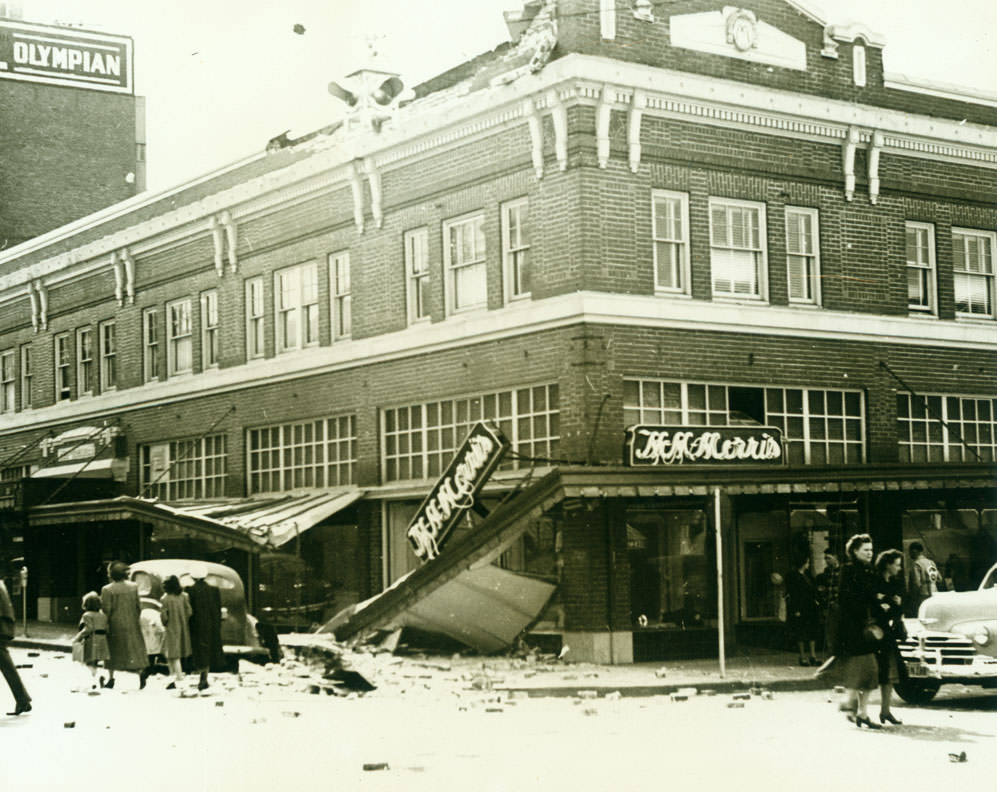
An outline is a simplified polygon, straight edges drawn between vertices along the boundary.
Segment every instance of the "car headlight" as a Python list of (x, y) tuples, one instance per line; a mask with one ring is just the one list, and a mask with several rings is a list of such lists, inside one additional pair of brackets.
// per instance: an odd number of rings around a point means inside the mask
[(981, 646), (985, 645), (991, 640), (991, 634), (989, 630), (986, 626), (980, 626), (975, 631), (972, 636), (975, 643)]

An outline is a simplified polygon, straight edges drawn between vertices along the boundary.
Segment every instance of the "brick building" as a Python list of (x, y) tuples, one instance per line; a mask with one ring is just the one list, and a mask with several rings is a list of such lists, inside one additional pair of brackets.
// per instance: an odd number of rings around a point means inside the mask
[[(997, 226), (997, 101), (943, 86), (913, 84), (882, 72), (882, 38), (860, 27), (831, 26), (798, 2), (760, 0), (735, 8), (688, 0), (661, 7), (615, 0), (532, 2), (507, 18), (514, 41), (415, 88), (415, 100), (398, 102), (389, 75), (359, 72), (341, 93), (356, 100), (347, 121), (296, 141), (274, 140), (260, 156), (165, 193), (131, 198), (83, 227), (68, 227), (0, 256), (0, 459), (5, 460), (10, 541), (21, 539), (33, 573), (29, 605), (54, 618), (96, 579), (107, 558), (199, 553), (240, 567), (262, 611), (281, 574), (309, 573), (298, 606), (326, 602), (315, 620), (377, 592), (419, 564), (406, 540), (407, 523), (471, 425), (483, 418), (498, 424), (513, 450), (485, 489), (485, 501), (505, 522), (469, 517), (449, 547), (559, 586), (533, 631), (571, 644), (574, 657), (622, 662), (714, 653), (718, 634), (743, 645), (780, 641), (778, 580), (797, 553), (810, 554), (819, 570), (823, 549), (867, 529), (880, 549), (921, 540), (957, 588), (971, 587), (994, 559), (997, 366), (993, 250)], [(468, 550), (482, 525), (489, 541)]]
[(0, 4), (0, 128), (0, 241), (6, 249), (128, 198), (145, 189), (144, 99), (133, 94), (133, 43), (129, 37), (23, 21), (15, 4)]

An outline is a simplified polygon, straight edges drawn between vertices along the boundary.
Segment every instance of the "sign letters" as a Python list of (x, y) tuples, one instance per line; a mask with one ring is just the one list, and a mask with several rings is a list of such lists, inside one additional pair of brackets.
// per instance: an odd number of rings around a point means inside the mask
[(436, 558), (446, 537), (465, 512), (474, 505), (475, 497), (497, 466), (508, 447), (508, 442), (497, 429), (480, 422), (475, 425), (430, 493), (418, 509), (407, 530), (407, 537), (416, 555), (424, 561)]
[(783, 460), (781, 434), (778, 429), (766, 427), (701, 427), (636, 425), (626, 429), (627, 463), (631, 466), (671, 466), (687, 464), (781, 464)]

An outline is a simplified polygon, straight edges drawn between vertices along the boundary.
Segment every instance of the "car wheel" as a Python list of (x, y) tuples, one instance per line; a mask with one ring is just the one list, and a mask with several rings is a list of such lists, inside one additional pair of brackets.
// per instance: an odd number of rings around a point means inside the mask
[(894, 689), (898, 696), (906, 702), (913, 704), (922, 704), (930, 702), (936, 696), (941, 684), (939, 680), (908, 680), (907, 681), (896, 683)]

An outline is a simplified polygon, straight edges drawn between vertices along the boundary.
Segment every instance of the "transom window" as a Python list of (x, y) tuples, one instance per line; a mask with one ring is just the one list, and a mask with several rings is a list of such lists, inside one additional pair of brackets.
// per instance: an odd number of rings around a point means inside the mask
[(332, 418), (270, 426), (248, 431), (248, 453), (250, 493), (273, 492), (305, 488), (322, 488), (342, 486), (354, 483), (357, 458), (356, 419), (354, 414)]
[(714, 295), (745, 298), (762, 299), (766, 298), (765, 268), (766, 254), (764, 234), (765, 222), (765, 208), (763, 204), (716, 198), (710, 198), (711, 265)]
[(351, 334), (351, 304), (352, 298), (351, 289), (350, 257), (348, 251), (330, 255), (330, 277), (332, 285), (332, 310), (334, 334), (335, 339), (348, 338)]
[(141, 484), (145, 495), (169, 501), (224, 497), (227, 472), (226, 435), (218, 434), (195, 439), (172, 441), (140, 447), (141, 469)]
[(94, 392), (94, 360), (93, 333), (91, 328), (80, 328), (77, 332), (77, 387), (79, 396), (90, 395)]
[(934, 225), (926, 223), (907, 222), (905, 226), (908, 304), (910, 311), (934, 313), (935, 309), (935, 268)]
[(953, 229), (953, 264), (956, 311), (961, 314), (977, 317), (994, 317), (994, 284), (993, 251), (996, 235), (992, 232), (961, 229)]
[(100, 324), (99, 329), (100, 359), (100, 386), (102, 392), (115, 389), (117, 385), (117, 360), (116, 337), (116, 322), (111, 319)]
[(528, 199), (524, 198), (502, 205), (502, 234), (504, 277), (507, 301), (528, 296), (532, 288), (532, 271), (530, 266), (529, 211)]
[(689, 293), (689, 285), (688, 196), (684, 193), (655, 191), (652, 196), (655, 282), (655, 287), (657, 291)]
[[(450, 462), (453, 455), (475, 423), (484, 419), (495, 423), (512, 444), (512, 448), (519, 456), (549, 458), (556, 456), (559, 444), (559, 391), (556, 383), (469, 397), (385, 409), (383, 413), (382, 456), (384, 467), (383, 476), (386, 481), (424, 478), (438, 476)], [(521, 466), (515, 458), (502, 463), (505, 468)]]
[(202, 354), (202, 369), (208, 369), (217, 367), (219, 362), (219, 330), (218, 291), (213, 289), (202, 293), (201, 298), (201, 332)]
[(251, 359), (264, 357), (264, 313), (265, 307), (264, 303), (263, 280), (261, 276), (246, 281), (246, 313), (247, 357)]
[(897, 393), (898, 441), (901, 462), (970, 462), (978, 461), (968, 446), (984, 461), (991, 462), (997, 459), (997, 399), (986, 397), (933, 394), (921, 395)]
[(820, 302), (819, 279), (820, 275), (819, 260), (819, 233), (818, 210), (809, 208), (787, 207), (785, 211), (786, 224), (787, 276), (789, 302), (815, 304)]
[(404, 233), (404, 255), (405, 259), (408, 321), (412, 323), (429, 318), (428, 294), (429, 282), (428, 239), (428, 228), (419, 228)]
[(168, 375), (172, 376), (190, 373), (193, 366), (191, 302), (188, 298), (167, 305)]
[(483, 214), (469, 217), (450, 221), (444, 224), (445, 260), (447, 274), (446, 287), (448, 312), (452, 313), (487, 306), (487, 292), (484, 223)]
[(315, 261), (282, 270), (275, 273), (275, 288), (277, 339), (277, 348), (280, 353), (318, 344), (318, 291), (318, 268)]

